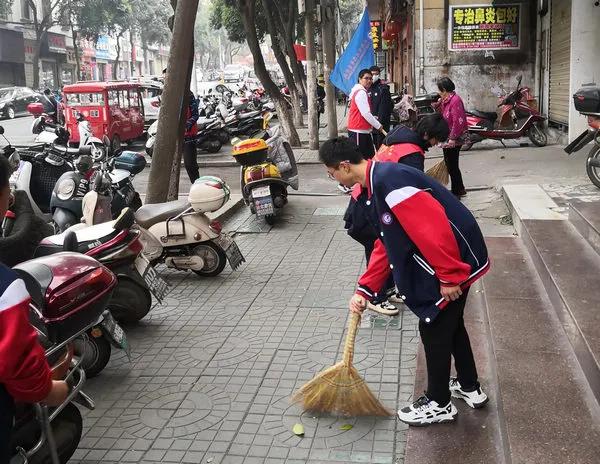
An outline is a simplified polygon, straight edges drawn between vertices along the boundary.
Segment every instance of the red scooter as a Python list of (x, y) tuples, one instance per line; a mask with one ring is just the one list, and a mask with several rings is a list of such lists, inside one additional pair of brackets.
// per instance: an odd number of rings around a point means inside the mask
[(462, 146), (463, 151), (469, 150), (474, 144), (486, 139), (499, 140), (505, 146), (503, 139), (515, 139), (528, 136), (534, 145), (541, 147), (547, 145), (547, 136), (545, 132), (543, 122), (546, 118), (538, 112), (536, 101), (527, 87), (521, 87), (522, 76), (519, 76), (516, 90), (500, 98), (496, 112), (487, 112), (472, 110), (466, 112), (469, 136), (470, 141)]

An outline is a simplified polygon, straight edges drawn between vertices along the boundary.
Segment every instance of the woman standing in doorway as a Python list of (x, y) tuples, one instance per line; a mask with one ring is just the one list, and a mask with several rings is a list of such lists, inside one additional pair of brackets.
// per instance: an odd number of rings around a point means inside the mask
[(443, 149), (444, 158), (451, 180), (451, 190), (453, 194), (459, 198), (466, 195), (466, 191), (459, 166), (459, 153), (468, 136), (468, 129), (463, 101), (455, 92), (455, 85), (451, 79), (447, 77), (443, 77), (436, 81), (441, 99), (433, 105), (443, 116), (447, 122), (450, 130), (449, 136), (447, 141), (441, 145)]

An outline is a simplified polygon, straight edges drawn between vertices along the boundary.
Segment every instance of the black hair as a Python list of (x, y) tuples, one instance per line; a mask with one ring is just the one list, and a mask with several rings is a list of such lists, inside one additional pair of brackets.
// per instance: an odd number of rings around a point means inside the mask
[(447, 140), (449, 135), (449, 125), (440, 113), (434, 113), (429, 115), (428, 115), (419, 120), (416, 126), (416, 131), (420, 137), (429, 139), (430, 138), (435, 138), (438, 142), (443, 142)]
[(381, 68), (379, 66), (375, 65), (374, 65), (369, 68), (369, 69), (373, 74), (373, 72), (377, 72), (379, 73), (381, 72)]
[(356, 144), (347, 137), (343, 136), (330, 139), (323, 143), (323, 144), (319, 150), (319, 160), (328, 167), (338, 167), (342, 161), (348, 161), (352, 164), (359, 164), (364, 159)]
[(366, 74), (371, 74), (371, 70), (366, 68), (360, 70), (358, 75), (358, 79), (360, 79)]
[(446, 76), (444, 76), (437, 80), (437, 86), (439, 90), (440, 91), (444, 91), (451, 92), (455, 90), (455, 85), (451, 79)]
[(0, 189), (6, 188), (9, 184), (9, 180), (11, 175), (13, 171), (8, 160), (4, 155), (0, 155)]
[(50, 89), (46, 88), (43, 93), (47, 95), (50, 95), (51, 93)]

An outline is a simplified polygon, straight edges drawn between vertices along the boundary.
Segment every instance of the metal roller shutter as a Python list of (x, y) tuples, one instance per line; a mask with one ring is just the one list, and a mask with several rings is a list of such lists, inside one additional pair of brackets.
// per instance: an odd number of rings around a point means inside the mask
[(550, 52), (549, 81), (549, 119), (555, 122), (568, 125), (570, 98), (569, 86), (570, 80), (570, 46), (571, 24), (571, 0), (552, 0), (551, 11)]

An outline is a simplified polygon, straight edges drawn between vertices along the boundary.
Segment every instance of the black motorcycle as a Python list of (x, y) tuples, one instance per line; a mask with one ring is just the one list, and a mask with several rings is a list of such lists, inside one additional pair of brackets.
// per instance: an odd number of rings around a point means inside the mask
[(589, 178), (596, 187), (600, 188), (600, 86), (592, 85), (588, 85), (578, 90), (573, 96), (575, 108), (583, 115), (587, 116), (589, 128), (582, 133), (563, 150), (567, 153), (571, 154), (580, 150), (589, 143), (592, 142), (592, 146), (588, 154), (586, 162), (586, 170)]

